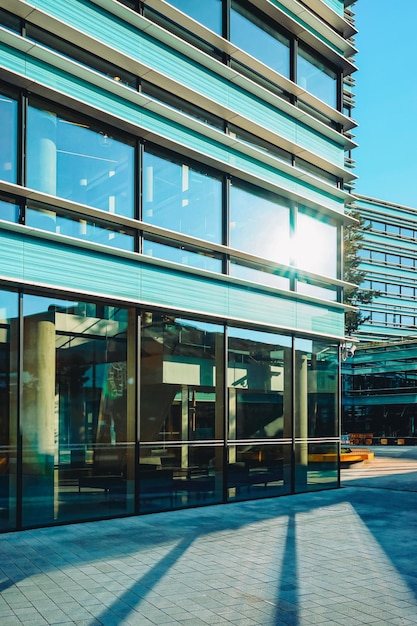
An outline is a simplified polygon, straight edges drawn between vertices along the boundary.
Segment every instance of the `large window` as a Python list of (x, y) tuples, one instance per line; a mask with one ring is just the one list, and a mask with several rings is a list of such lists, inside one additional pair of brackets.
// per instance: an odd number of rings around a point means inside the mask
[(108, 128), (92, 125), (87, 121), (70, 114), (63, 113), (31, 100), (28, 110), (27, 135), (27, 185), (33, 188), (51, 195), (56, 195), (78, 203), (89, 205), (108, 212), (130, 217), (134, 217), (134, 148), (132, 144), (115, 137)]
[(291, 342), (290, 338), (263, 332), (230, 328), (228, 346), (228, 407), (229, 411), (228, 434), (229, 441), (228, 452), (228, 498), (233, 499), (262, 496), (288, 492), (290, 488), (290, 447), (287, 440), (292, 437), (292, 403)]
[(290, 70), (290, 44), (289, 39), (278, 31), (275, 25), (269, 24), (265, 17), (260, 16), (242, 2), (233, 1), (230, 16), (230, 40), (246, 52), (262, 62), (269, 67), (283, 75), (289, 78)]
[(17, 183), (17, 116), (18, 108), (17, 101), (4, 91), (0, 91), (0, 179), (13, 183)]
[(260, 189), (235, 183), (231, 186), (230, 197), (230, 247), (279, 263), (289, 264), (290, 256), (290, 218), (289, 203), (279, 196)]
[(110, 246), (114, 248), (132, 251), (134, 250), (134, 238), (133, 234), (121, 229), (117, 230), (116, 226), (108, 223), (97, 221), (76, 215), (71, 215), (62, 211), (56, 211), (52, 207), (48, 207), (35, 203), (30, 203), (26, 210), (26, 225), (55, 233), (68, 236), (87, 241)]
[(294, 261), (297, 268), (309, 271), (314, 273), (333, 278), (337, 278), (338, 264), (337, 226), (321, 220), (309, 212), (300, 210), (297, 217), (296, 233), (294, 251)]
[(222, 182), (220, 178), (181, 161), (175, 156), (170, 157), (147, 150), (144, 155), (143, 178), (143, 221), (174, 231), (218, 243), (222, 243)]
[(223, 327), (202, 322), (198, 322), (152, 313), (142, 315), (140, 421), (140, 506), (143, 511), (185, 506), (201, 502), (217, 502), (222, 500), (224, 417), (223, 386), (224, 364)]
[(170, 4), (171, 4), (208, 28), (220, 35), (222, 35), (222, 0), (196, 0), (168, 0)]
[(326, 64), (324, 60), (318, 57), (309, 51), (300, 46), (298, 50), (297, 63), (297, 83), (306, 90), (310, 92), (318, 98), (336, 109), (337, 103), (337, 73)]
[(130, 352), (134, 345), (134, 322), (128, 325), (128, 311), (124, 309), (26, 295), (24, 300), (23, 353), (23, 391), (21, 404), (22, 424), (22, 492), (23, 498), (22, 523), (24, 527), (72, 520), (105, 517), (134, 511), (134, 484), (133, 477), (135, 428), (135, 372), (131, 369), (134, 362)]
[(310, 442), (310, 438), (336, 438), (338, 433), (338, 346), (327, 342), (297, 339), (295, 343), (294, 383), (295, 393), (295, 405), (294, 409), (296, 448), (295, 487), (298, 492), (312, 489), (323, 488), (323, 485), (336, 486), (338, 481), (338, 450), (336, 441)]

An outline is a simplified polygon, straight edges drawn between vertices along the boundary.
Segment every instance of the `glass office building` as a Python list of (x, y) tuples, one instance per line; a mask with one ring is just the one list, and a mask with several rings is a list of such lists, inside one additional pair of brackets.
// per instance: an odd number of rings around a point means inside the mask
[(363, 218), (362, 243), (360, 269), (364, 271), (366, 277), (361, 287), (371, 289), (377, 293), (372, 302), (363, 306), (362, 313), (366, 320), (359, 328), (356, 335), (359, 342), (353, 357), (346, 360), (343, 366), (343, 430), (355, 434), (359, 443), (392, 444), (417, 444), (417, 416), (415, 411), (417, 387), (416, 348), (417, 330), (417, 290), (415, 278), (417, 263), (417, 209), (355, 194), (354, 199), (355, 206)]
[(0, 19), (0, 531), (10, 530), (332, 488), (339, 485), (340, 381), (339, 346), (345, 334), (341, 250), (345, 203), (352, 178), (352, 88), (354, 23), (351, 2), (339, 0), (206, 0), (202, 2), (179, 0), (3, 0)]

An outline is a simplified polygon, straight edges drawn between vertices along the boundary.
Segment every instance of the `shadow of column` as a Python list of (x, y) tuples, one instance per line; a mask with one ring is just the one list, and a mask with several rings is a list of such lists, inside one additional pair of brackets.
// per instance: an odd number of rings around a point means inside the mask
[(288, 518), (287, 532), (281, 566), (281, 573), (277, 588), (277, 595), (275, 617), (275, 624), (278, 626), (285, 624), (298, 626), (299, 622), (299, 593), (298, 570), (298, 565), (296, 541), (296, 525), (295, 514), (291, 513)]

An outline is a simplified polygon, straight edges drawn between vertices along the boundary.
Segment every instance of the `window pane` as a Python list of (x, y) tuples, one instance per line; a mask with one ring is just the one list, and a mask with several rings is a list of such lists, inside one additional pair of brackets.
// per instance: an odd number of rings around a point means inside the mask
[(290, 256), (290, 216), (289, 209), (284, 199), (274, 194), (255, 188), (232, 184), (230, 195), (230, 247), (283, 264), (289, 264)]
[(140, 512), (146, 512), (178, 508), (201, 504), (220, 503), (223, 498), (223, 446), (207, 445), (203, 446), (186, 443), (181, 445), (152, 445), (142, 443), (140, 447), (139, 486)]
[(330, 301), (337, 301), (337, 293), (334, 289), (326, 288), (300, 281), (297, 281), (297, 292), (304, 295), (308, 295), (313, 297), (322, 299)]
[(0, 178), (8, 182), (17, 183), (17, 115), (18, 109), (16, 100), (0, 92), (0, 126), (1, 130), (0, 135)]
[(296, 437), (315, 437), (338, 436), (338, 412), (337, 408), (338, 388), (338, 346), (326, 342), (298, 339), (296, 343), (296, 364), (295, 369), (297, 373), (295, 382), (296, 394)]
[(223, 452), (224, 424), (223, 380), (224, 372), (224, 338), (223, 327), (203, 322), (182, 319), (148, 312), (142, 316), (141, 356), (140, 433), (141, 447), (140, 451), (141, 499), (141, 510), (152, 510), (184, 506), (199, 497), (212, 501), (219, 501), (222, 497)]
[(143, 220), (151, 224), (217, 243), (221, 243), (222, 235), (221, 221), (222, 209), (222, 184), (221, 180), (181, 162), (173, 159), (162, 157), (150, 152), (145, 152), (144, 157), (143, 184)]
[(188, 266), (215, 272), (222, 273), (222, 261), (206, 254), (202, 252), (198, 253), (187, 250), (182, 247), (176, 247), (159, 243), (149, 240), (144, 240), (143, 245), (143, 253), (152, 257), (175, 262)]
[(314, 56), (309, 52), (300, 47), (298, 51), (297, 64), (297, 82), (300, 86), (331, 106), (335, 108), (337, 104), (336, 94), (337, 88), (337, 75), (333, 70), (326, 66), (322, 60)]
[(116, 226), (112, 227), (108, 227), (77, 216), (73, 216), (63, 215), (53, 210), (43, 207), (38, 207), (35, 209), (27, 208), (26, 213), (26, 224), (33, 227), (91, 242), (98, 243), (120, 249), (134, 251), (134, 239), (133, 235), (123, 232), (115, 230)]
[(295, 444), (295, 451), (296, 465), (295, 469), (296, 481), (295, 488), (296, 492), (302, 492), (338, 487), (338, 444), (333, 442), (320, 444), (300, 442)]
[(289, 42), (288, 38), (278, 32), (274, 24), (268, 24), (268, 18), (263, 18), (241, 6), (239, 2), (232, 2), (232, 7), (230, 15), (230, 40), (236, 45), (269, 67), (283, 75), (289, 78), (290, 61)]
[(281, 438), (291, 436), (291, 342), (289, 338), (269, 333), (229, 328), (228, 364), (229, 422), (229, 439), (256, 439)]
[(208, 28), (220, 35), (222, 34), (222, 0), (206, 0), (202, 1), (190, 0), (168, 0), (168, 2), (184, 13), (188, 15)]
[(10, 200), (4, 198), (0, 198), (0, 219), (12, 222), (18, 222), (20, 209), (19, 206)]
[(291, 478), (291, 446), (287, 443), (277, 445), (254, 445), (236, 446), (230, 445), (228, 449), (227, 481), (228, 495), (228, 500), (252, 499), (259, 497), (282, 495), (290, 492)]
[(94, 128), (88, 123), (50, 110), (44, 110), (32, 104), (28, 110), (27, 151), (27, 185), (48, 194), (60, 196), (78, 203), (90, 205), (108, 212), (130, 217), (134, 216), (134, 147), (113, 137), (106, 129)]
[(331, 224), (326, 223), (304, 212), (298, 211), (295, 244), (295, 261), (296, 267), (318, 274), (330, 277), (337, 278), (337, 227)]
[(280, 289), (288, 290), (290, 287), (290, 282), (288, 278), (259, 270), (237, 263), (231, 262), (230, 267), (230, 275), (256, 283)]
[(18, 357), (18, 297), (16, 293), (1, 291), (0, 296), (0, 427), (0, 531), (16, 528), (16, 500), (17, 432), (18, 387), (16, 383), (17, 379)]
[(42, 525), (72, 520), (104, 517), (133, 512), (134, 474), (133, 466), (134, 458), (135, 393), (133, 384), (135, 373), (129, 369), (135, 355), (127, 356), (135, 343), (135, 327), (128, 325), (128, 310), (119, 308), (30, 296), (24, 296), (23, 367), (25, 374), (21, 407), (22, 421), (22, 456), (23, 526)]

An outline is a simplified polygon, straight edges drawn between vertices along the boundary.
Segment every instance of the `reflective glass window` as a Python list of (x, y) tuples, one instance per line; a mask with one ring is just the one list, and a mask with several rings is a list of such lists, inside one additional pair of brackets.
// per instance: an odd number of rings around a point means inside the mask
[(296, 437), (315, 437), (338, 436), (338, 412), (337, 408), (338, 394), (338, 346), (324, 341), (319, 341), (296, 339), (296, 358), (295, 369), (296, 373), (295, 386), (297, 400), (296, 405)]
[(401, 236), (405, 238), (409, 238), (411, 239), (415, 237), (415, 232), (413, 229), (401, 227)]
[(392, 235), (399, 235), (400, 233), (400, 227), (392, 224), (387, 224), (387, 233), (391, 234)]
[(385, 232), (386, 228), (386, 224), (373, 220), (371, 224), (372, 224), (372, 229), (380, 231)]
[(20, 208), (16, 203), (9, 199), (4, 197), (0, 197), (0, 220), (3, 220), (13, 222), (17, 222), (19, 218)]
[(134, 215), (134, 146), (119, 139), (106, 128), (92, 125), (87, 121), (41, 106), (32, 101), (28, 111), (27, 144), (27, 185), (45, 193), (59, 196), (78, 203), (90, 205), (108, 212), (130, 217)]
[(415, 320), (414, 316), (408, 315), (402, 315), (401, 318), (401, 322), (403, 325), (410, 326), (414, 326), (415, 324)]
[(97, 222), (75, 215), (63, 214), (45, 206), (30, 205), (26, 210), (26, 224), (33, 227), (91, 242), (98, 243), (120, 249), (134, 251), (134, 239), (133, 234), (120, 230), (116, 230), (114, 225), (105, 225), (105, 223)]
[(338, 433), (338, 346), (329, 342), (321, 341), (296, 339), (295, 346), (295, 363), (294, 368), (295, 374), (294, 389), (295, 405), (294, 409), (295, 427), (295, 437), (300, 440), (296, 447), (296, 466), (295, 470), (296, 484), (296, 491), (304, 491), (322, 483), (329, 483), (330, 487), (337, 479), (337, 444), (324, 444), (319, 447), (308, 442), (309, 438), (337, 437)]
[(5, 291), (1, 291), (0, 296), (0, 531), (14, 529), (16, 525), (16, 479), (17, 457), (17, 427), (18, 393), (17, 377), (18, 367), (18, 294)]
[[(223, 457), (221, 449), (213, 444), (224, 440), (224, 413), (223, 390), (224, 362), (223, 327), (203, 322), (182, 319), (169, 315), (158, 314), (149, 312), (142, 315), (141, 348), (140, 439), (142, 443), (140, 454), (140, 470), (147, 469), (146, 465), (153, 465), (156, 472), (168, 469), (166, 473), (170, 483), (175, 479), (202, 479), (204, 474), (217, 484), (223, 470)], [(186, 500), (161, 503), (157, 497), (152, 505), (149, 494), (145, 496), (142, 488), (141, 504), (142, 510), (149, 507), (168, 508), (179, 505)], [(200, 480), (198, 490), (207, 490), (207, 497), (221, 498), (218, 486), (213, 487), (212, 481)], [(159, 474), (154, 478), (164, 484), (163, 475)], [(160, 488), (171, 493), (171, 488), (166, 485)], [(149, 484), (149, 489), (155, 494), (153, 487)], [(195, 446), (202, 446), (197, 453)]]
[(392, 264), (396, 264), (396, 265), (400, 264), (400, 256), (398, 255), (391, 254), (387, 254), (386, 259), (387, 262)]
[(291, 445), (287, 443), (275, 444), (229, 445), (228, 450), (227, 477), (227, 496), (229, 501), (248, 499), (289, 494), (291, 486)]
[(336, 108), (337, 104), (337, 76), (336, 72), (326, 65), (325, 61), (300, 46), (298, 50), (297, 61), (297, 82), (302, 88), (311, 93), (321, 100), (333, 107)]
[[(401, 265), (408, 267), (413, 267), (415, 263), (415, 261), (413, 258), (407, 257), (401, 257), (401, 261)], [(398, 261), (388, 261), (398, 263), (400, 262), (400, 257), (399, 257), (396, 255), (388, 255), (388, 257), (391, 257), (398, 258)]]
[(183, 246), (176, 247), (171, 245), (167, 245), (146, 239), (143, 242), (143, 253), (152, 257), (183, 264), (184, 265), (214, 272), (222, 273), (222, 260), (218, 258), (209, 255), (203, 252), (195, 252), (187, 249)]
[(385, 253), (377, 251), (371, 251), (371, 257), (373, 261), (385, 262), (386, 258)]
[(0, 126), (1, 130), (0, 135), (0, 179), (13, 183), (17, 183), (17, 127), (18, 105), (17, 100), (3, 91), (0, 91)]
[(296, 461), (295, 474), (296, 478), (295, 487), (295, 492), (304, 492), (338, 487), (338, 443), (332, 442), (314, 443), (300, 442), (296, 442), (295, 447), (295, 455)]
[(337, 278), (337, 263), (338, 257), (337, 234), (337, 228), (334, 224), (327, 223), (310, 214), (303, 211), (298, 211), (294, 251), (296, 267), (318, 274), (330, 277)]
[(229, 439), (256, 439), (281, 438), (291, 436), (291, 338), (269, 333), (234, 328), (230, 328), (228, 344), (228, 383), (229, 405)]
[(168, 0), (169, 3), (216, 33), (222, 36), (222, 0), (206, 0), (202, 1), (190, 0)]
[(385, 323), (385, 313), (374, 311), (372, 311), (371, 314), (371, 318), (373, 322)]
[(187, 442), (182, 444), (151, 445), (144, 443), (140, 443), (139, 484), (139, 490), (140, 512), (148, 512), (221, 502), (223, 498), (223, 448), (221, 444), (200, 445)]
[(258, 188), (236, 183), (231, 186), (230, 195), (230, 247), (279, 263), (289, 264), (290, 256), (290, 218), (289, 203), (284, 198)]
[(291, 438), (292, 434), (291, 357), (291, 338), (270, 333), (234, 328), (228, 328), (228, 371), (227, 375), (228, 393), (228, 435), (229, 441), (228, 452), (227, 477), (228, 499), (242, 499), (287, 493), (290, 489), (290, 446), (283, 442), (278, 444), (277, 439)]
[(23, 354), (23, 389), (21, 405), (22, 425), (22, 465), (23, 527), (41, 525), (74, 520), (106, 517), (134, 512), (135, 375), (133, 370), (135, 338), (135, 316), (129, 316), (126, 309), (72, 301), (65, 301), (28, 295), (24, 297)]
[(396, 284), (392, 284), (388, 283), (387, 286), (387, 293), (392, 294), (399, 294), (400, 292), (400, 285)]
[(401, 295), (410, 297), (414, 297), (414, 288), (409, 286), (401, 286)]
[(290, 282), (288, 278), (265, 271), (244, 265), (240, 263), (230, 262), (230, 275), (243, 279), (251, 281), (251, 282), (276, 288), (288, 290), (290, 287)]
[(203, 170), (200, 170), (179, 160), (154, 153), (147, 150), (144, 155), (143, 174), (143, 221), (168, 229), (217, 243), (221, 243), (222, 237), (222, 180)]
[(335, 289), (327, 288), (301, 281), (297, 281), (297, 292), (301, 294), (310, 296), (330, 301), (337, 301), (337, 292)]
[(289, 78), (290, 66), (290, 52), (289, 39), (284, 35), (280, 33), (275, 24), (271, 24), (270, 20), (251, 10), (243, 3), (233, 0), (230, 15), (230, 41), (272, 69)]

